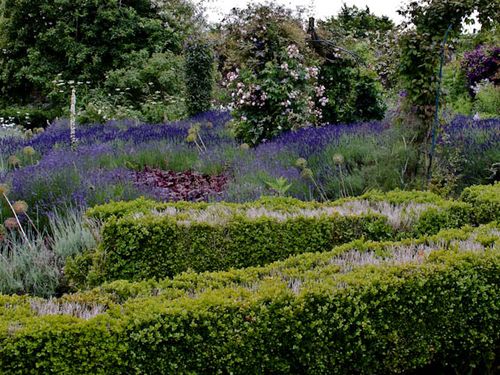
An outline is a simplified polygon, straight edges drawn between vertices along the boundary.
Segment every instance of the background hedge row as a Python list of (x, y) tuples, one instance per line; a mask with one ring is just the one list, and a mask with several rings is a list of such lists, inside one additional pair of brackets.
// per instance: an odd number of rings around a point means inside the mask
[[(479, 374), (487, 371), (499, 343), (500, 305), (500, 250), (496, 225), (477, 231), (449, 232), (440, 238), (447, 250), (440, 250), (435, 238), (432, 252), (423, 260), (400, 264), (358, 265), (347, 271), (328, 261), (359, 247), (360, 252), (375, 250), (380, 253), (394, 249), (395, 243), (378, 244), (359, 242), (340, 247), (328, 253), (305, 254), (262, 268), (205, 274), (186, 274), (166, 282), (170, 289), (151, 291), (151, 295), (126, 299), (123, 304), (107, 303), (108, 310), (88, 320), (65, 315), (37, 317), (31, 307), (36, 300), (26, 297), (0, 296), (0, 372), (7, 374), (46, 373), (77, 374), (164, 373), (233, 373), (386, 374), (448, 367), (465, 374), (475, 366)], [(454, 249), (453, 237), (459, 241), (479, 240), (487, 250)], [(69, 295), (64, 301), (78, 300)], [(121, 282), (116, 282), (113, 287), (118, 290)], [(84, 296), (90, 301), (91, 292)]]

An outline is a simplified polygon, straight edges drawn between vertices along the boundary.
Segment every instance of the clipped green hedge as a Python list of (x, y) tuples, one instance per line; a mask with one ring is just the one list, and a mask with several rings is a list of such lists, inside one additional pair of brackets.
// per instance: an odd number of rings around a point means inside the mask
[[(90, 271), (81, 265), (89, 264), (89, 254), (68, 263), (67, 274), (76, 285), (81, 285), (85, 278), (91, 286), (105, 281), (123, 279), (135, 280), (173, 276), (189, 269), (200, 272), (263, 265), (302, 252), (322, 252), (330, 250), (333, 246), (361, 238), (373, 240), (384, 240), (435, 234), (441, 229), (460, 227), (470, 222), (471, 207), (468, 203), (447, 201), (431, 193), (394, 192), (387, 194), (388, 202), (380, 200), (380, 193), (374, 193), (358, 199), (344, 200), (329, 203), (305, 202), (289, 198), (264, 198), (255, 202), (242, 204), (226, 203), (159, 203), (143, 199), (137, 201), (112, 203), (88, 210), (88, 217), (104, 221), (102, 232), (102, 243), (94, 254)], [(246, 213), (253, 210), (269, 210), (269, 214), (258, 217), (249, 217)], [(192, 219), (195, 215), (208, 217), (200, 222)], [(321, 215), (310, 215), (315, 210), (325, 210)], [(410, 198), (416, 195), (419, 202), (414, 204)], [(168, 213), (173, 210), (177, 213), (175, 217)], [(285, 220), (279, 215), (290, 215)]]
[[(386, 202), (390, 204), (397, 205), (414, 203), (421, 204), (432, 204), (443, 208), (451, 203), (451, 201), (446, 200), (434, 193), (426, 191), (410, 191), (396, 190), (388, 192), (383, 192), (375, 190), (367, 193), (359, 197), (345, 198), (326, 203), (322, 203), (314, 201), (302, 201), (294, 198), (286, 197), (271, 197), (265, 196), (254, 202), (238, 204), (233, 203), (221, 202), (224, 206), (235, 208), (262, 207), (272, 208), (282, 211), (287, 211), (299, 209), (307, 209), (318, 208), (326, 206), (336, 206), (341, 205), (347, 202), (364, 201), (375, 202)], [(178, 209), (204, 209), (211, 205), (205, 202), (198, 202), (194, 203), (188, 202), (165, 203), (152, 200), (142, 197), (135, 200), (129, 201), (112, 202), (107, 204), (96, 206), (87, 210), (87, 216), (94, 219), (105, 221), (112, 217), (122, 217), (136, 213), (148, 213), (152, 210), (163, 210), (169, 207), (174, 207)], [(481, 185), (476, 187), (480, 189), (484, 186)]]
[[(425, 239), (418, 244), (431, 246), (422, 258), (399, 258), (398, 250), (402, 246), (412, 246), (412, 242), (376, 244), (361, 241), (340, 247), (328, 253), (304, 254), (261, 268), (202, 274), (189, 273), (161, 283), (141, 282), (138, 289), (155, 285), (150, 294), (128, 298), (121, 304), (108, 302), (106, 311), (88, 319), (65, 315), (38, 316), (32, 307), (37, 303), (91, 303), (92, 298), (100, 304), (99, 295), (68, 296), (61, 300), (49, 301), (16, 296), (0, 296), (0, 374), (46, 373), (81, 374), (165, 373), (192, 374), (232, 373), (237, 374), (297, 373), (320, 374), (377, 374), (400, 373), (429, 368), (451, 368), (457, 373), (468, 373), (475, 368), (484, 374), (500, 342), (500, 253), (498, 233), (493, 230), (480, 233), (468, 230), (467, 234), (459, 233), (454, 242), (452, 231), (447, 241)], [(362, 261), (348, 255), (355, 248), (359, 254), (377, 253), (383, 263)], [(354, 259), (352, 268), (344, 266), (340, 259)], [(120, 289), (121, 280), (106, 288)], [(439, 250), (439, 243), (447, 243), (447, 250)], [(479, 250), (473, 241), (479, 241), (485, 248)], [(134, 284), (125, 282), (131, 291)]]
[(389, 239), (393, 232), (386, 219), (379, 215), (370, 214), (349, 216), (333, 215), (314, 218), (298, 217), (282, 221), (269, 217), (251, 219), (238, 215), (233, 216), (224, 223), (194, 222), (187, 224), (169, 216), (146, 215), (139, 218), (129, 216), (118, 219), (112, 218), (104, 224), (102, 232), (102, 241), (94, 257), (92, 275), (97, 281), (122, 279), (137, 280), (151, 278), (162, 278), (175, 275), (189, 269), (200, 272), (261, 265), (304, 252), (326, 251), (339, 244), (348, 242), (362, 237), (375, 240)]
[[(479, 227), (466, 226), (458, 229), (445, 229), (434, 235), (398, 241), (373, 241), (361, 239), (337, 246), (327, 252), (303, 253), (262, 266), (214, 272), (204, 272), (198, 273), (191, 270), (173, 277), (159, 280), (149, 279), (138, 281), (120, 280), (104, 283), (91, 290), (81, 291), (75, 294), (70, 295), (71, 299), (75, 296), (77, 301), (98, 300), (102, 303), (121, 303), (130, 298), (147, 297), (160, 293), (165, 296), (174, 290), (173, 296), (178, 297), (178, 291), (198, 292), (207, 289), (220, 288), (235, 284), (240, 285), (250, 285), (258, 280), (264, 279), (271, 275), (278, 274), (285, 279), (292, 278), (310, 270), (317, 271), (323, 268), (330, 268), (332, 257), (354, 252), (361, 253), (373, 253), (382, 257), (391, 256), (395, 248), (403, 246), (425, 247), (456, 252), (464, 247), (477, 247), (496, 248), (500, 247), (500, 222), (493, 222)], [(323, 276), (322, 272), (318, 272), (319, 278)]]
[(496, 220), (500, 220), (500, 182), (497, 182), (492, 185), (486, 185), (472, 186), (464, 189), (461, 196), (461, 200), (472, 205), (473, 209), (473, 217), (476, 223), (487, 223)]

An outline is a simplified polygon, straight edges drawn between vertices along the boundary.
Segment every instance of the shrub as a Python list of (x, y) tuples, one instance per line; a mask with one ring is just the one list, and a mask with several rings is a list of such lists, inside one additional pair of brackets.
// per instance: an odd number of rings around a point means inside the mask
[(318, 68), (307, 65), (303, 56), (296, 45), (289, 45), (286, 50), (279, 54), (277, 60), (265, 62), (258, 70), (241, 68), (238, 74), (231, 71), (228, 75), (228, 84), (232, 94), (232, 103), (234, 122), (233, 126), (236, 137), (246, 143), (253, 145), (269, 140), (286, 131), (317, 124), (322, 122), (322, 108), (327, 102), (327, 98), (323, 96), (325, 88), (317, 83)]
[[(443, 131), (439, 138), (436, 150), (436, 165), (443, 176), (440, 184), (456, 195), (460, 194), (462, 190), (468, 186), (484, 184), (490, 182), (489, 178), (491, 174), (489, 168), (500, 159), (500, 121), (497, 119), (475, 120), (465, 117), (457, 117), (449, 124), (443, 127)], [(439, 173), (435, 175), (436, 179)]]
[(270, 139), (287, 130), (300, 128), (312, 124), (321, 123), (321, 108), (326, 100), (323, 96), (324, 89), (317, 85), (318, 70), (312, 53), (305, 45), (305, 35), (298, 17), (284, 7), (271, 4), (249, 6), (242, 10), (234, 10), (221, 26), (221, 46), (219, 47), (221, 59), (220, 69), (231, 94), (231, 101), (230, 105), (233, 110), (234, 128), (237, 137), (247, 144), (254, 145)]
[[(125, 279), (139, 280), (144, 278), (173, 276), (189, 269), (197, 271), (218, 270), (265, 264), (302, 251), (323, 251), (330, 249), (332, 245), (363, 237), (375, 239), (388, 237), (391, 230), (385, 219), (375, 214), (343, 216), (336, 214), (328, 216), (324, 213), (317, 213), (317, 217), (280, 214), (286, 219), (280, 220), (272, 216), (281, 216), (278, 212), (270, 211), (268, 217), (259, 213), (258, 208), (254, 214), (258, 216), (254, 218), (245, 215), (252, 215), (251, 210), (229, 213), (225, 207), (215, 205), (202, 210), (185, 213), (179, 212), (179, 218), (172, 218), (167, 215), (146, 215), (138, 219), (131, 216), (116, 220), (112, 219), (105, 223), (102, 231), (103, 243), (94, 256), (95, 262), (91, 277), (104, 280)], [(209, 216), (204, 220), (203, 215)]]
[(492, 185), (486, 186), (474, 186), (464, 189), (460, 199), (472, 205), (474, 217), (476, 223), (486, 223), (495, 220), (500, 221), (500, 182), (497, 182)]
[[(55, 213), (51, 216), (48, 233), (40, 233), (31, 229), (26, 231), (28, 242), (13, 231), (4, 234), (4, 238), (0, 238), (0, 293), (9, 294), (27, 294), (46, 297), (68, 290), (66, 283), (66, 276), (63, 272), (64, 264), (68, 258), (82, 253), (89, 253), (96, 245), (96, 240), (91, 226), (84, 224), (81, 212), (75, 211), (68, 211), (63, 215)], [(3, 227), (0, 227), (0, 237), (2, 237), (2, 231)]]
[(212, 50), (212, 46), (208, 42), (201, 39), (190, 39), (187, 43), (185, 49), (185, 83), (187, 92), (186, 103), (188, 114), (192, 116), (209, 110), (211, 106), (214, 65), (214, 55)]
[(500, 85), (495, 86), (492, 82), (486, 81), (478, 85), (477, 89), (476, 100), (474, 104), (474, 109), (478, 112), (484, 116), (493, 117), (500, 117)]
[[(323, 254), (305, 254), (266, 267), (226, 272), (198, 274), (191, 273), (157, 283), (149, 281), (136, 284), (117, 282), (86, 294), (70, 296), (57, 300), (44, 300), (15, 296), (0, 296), (0, 370), (6, 374), (27, 372), (33, 369), (46, 373), (215, 373), (219, 372), (248, 373), (357, 373), (368, 374), (407, 373), (429, 367), (461, 373), (485, 371), (493, 358), (500, 338), (497, 328), (500, 323), (499, 308), (500, 261), (497, 235), (495, 244), (477, 246), (473, 240), (461, 241), (480, 235), (469, 231), (468, 235), (446, 233), (443, 238), (457, 238), (455, 250), (438, 250), (444, 246), (439, 237), (422, 248), (409, 243), (372, 244), (358, 241)], [(115, 297), (121, 293), (129, 295), (119, 305), (106, 296), (106, 290)]]
[(13, 124), (20, 125), (26, 129), (44, 128), (57, 117), (61, 116), (62, 112), (57, 109), (41, 109), (30, 107), (9, 107), (7, 108), (0, 109), (0, 118), (7, 119), (11, 119)]
[(378, 119), (382, 119), (385, 113), (386, 107), (383, 101), (382, 94), (382, 89), (375, 78), (364, 68), (357, 66), (358, 63), (346, 58), (338, 58), (333, 61), (324, 62), (320, 69), (319, 83), (326, 87), (325, 94), (328, 100), (323, 109), (324, 122), (333, 124), (340, 123), (349, 123), (360, 121)]
[[(289, 199), (277, 199), (267, 198), (253, 204), (201, 203), (160, 204), (154, 210), (155, 204), (147, 201), (125, 203), (111, 204), (89, 210), (91, 216), (106, 220), (102, 230), (103, 242), (94, 256), (94, 264), (89, 281), (121, 279), (139, 279), (171, 276), (189, 269), (197, 271), (217, 270), (266, 264), (302, 252), (327, 251), (334, 245), (364, 237), (375, 240), (436, 233), (442, 228), (463, 226), (470, 221), (470, 205), (462, 202), (448, 202), (430, 194), (429, 202), (413, 204), (408, 198), (399, 198), (406, 203), (393, 204), (375, 199), (343, 200), (329, 204), (307, 203)], [(139, 206), (138, 213), (132, 212)]]

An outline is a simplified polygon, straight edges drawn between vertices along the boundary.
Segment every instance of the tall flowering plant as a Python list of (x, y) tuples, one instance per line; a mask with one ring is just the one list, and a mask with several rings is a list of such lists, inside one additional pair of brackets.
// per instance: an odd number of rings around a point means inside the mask
[(328, 100), (324, 95), (326, 89), (318, 84), (318, 68), (307, 64), (297, 46), (292, 44), (287, 47), (276, 59), (266, 62), (261, 70), (245, 68), (228, 73), (225, 83), (231, 92), (231, 107), (233, 118), (233, 128), (237, 138), (251, 145), (255, 145), (275, 137), (284, 131), (297, 129), (311, 125), (322, 124), (322, 107), (326, 105)]

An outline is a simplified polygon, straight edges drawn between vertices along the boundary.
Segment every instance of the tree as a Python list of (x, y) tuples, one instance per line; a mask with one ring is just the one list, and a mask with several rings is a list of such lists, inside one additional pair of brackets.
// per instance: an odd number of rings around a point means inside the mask
[(322, 27), (330, 31), (332, 35), (336, 35), (340, 37), (344, 37), (348, 35), (358, 38), (372, 37), (377, 34), (385, 34), (391, 31), (395, 28), (394, 22), (386, 16), (379, 17), (373, 14), (368, 7), (361, 9), (355, 6), (348, 6), (344, 3), (341, 10), (337, 16), (328, 19), (322, 23)]
[(5, 7), (1, 8), (0, 39), (0, 85), (0, 94), (21, 103), (44, 102), (54, 77), (60, 73), (63, 80), (88, 81), (95, 85), (103, 80), (108, 71), (121, 68), (127, 64), (126, 57), (133, 51), (146, 50), (150, 53), (170, 51), (180, 54), (185, 39), (192, 26), (190, 20), (194, 13), (193, 7), (185, 1), (175, 0), (161, 2), (148, 0), (36, 0), (2, 0)]

